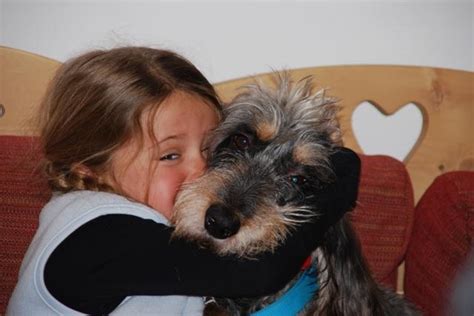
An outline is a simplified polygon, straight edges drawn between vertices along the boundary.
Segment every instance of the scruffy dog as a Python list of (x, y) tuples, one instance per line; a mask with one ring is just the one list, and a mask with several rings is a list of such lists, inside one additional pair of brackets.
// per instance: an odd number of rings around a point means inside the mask
[[(272, 89), (261, 84), (250, 85), (225, 108), (223, 122), (216, 130), (209, 144), (209, 171), (195, 182), (185, 186), (178, 196), (172, 223), (176, 226), (175, 235), (184, 238), (192, 239), (212, 248), (220, 254), (234, 254), (250, 257), (260, 252), (273, 249), (304, 221), (317, 220), (325, 210), (318, 209), (317, 189), (335, 180), (330, 161), (330, 156), (340, 149), (341, 137), (337, 118), (338, 106), (333, 98), (326, 97), (323, 90), (313, 95), (311, 78), (306, 78), (293, 85), (287, 73), (276, 77), (276, 88)], [(328, 227), (323, 239), (312, 255), (312, 266), (317, 272), (318, 290), (300, 314), (312, 315), (417, 315), (399, 295), (378, 286), (371, 276), (364, 260), (356, 237), (347, 218), (343, 218)], [(278, 299), (299, 280), (299, 275), (277, 294), (267, 297), (234, 299), (215, 299), (226, 315), (244, 315), (260, 310)]]

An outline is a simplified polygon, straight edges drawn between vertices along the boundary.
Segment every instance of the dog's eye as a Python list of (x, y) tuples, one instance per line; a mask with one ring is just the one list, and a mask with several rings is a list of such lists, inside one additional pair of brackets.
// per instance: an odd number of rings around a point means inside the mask
[(251, 144), (249, 137), (243, 134), (235, 134), (237, 135), (233, 135), (231, 141), (232, 145), (239, 150), (244, 151), (248, 150)]
[(304, 177), (300, 175), (290, 175), (289, 177), (289, 181), (293, 184), (298, 185), (296, 186), (301, 186), (307, 183), (307, 179)]

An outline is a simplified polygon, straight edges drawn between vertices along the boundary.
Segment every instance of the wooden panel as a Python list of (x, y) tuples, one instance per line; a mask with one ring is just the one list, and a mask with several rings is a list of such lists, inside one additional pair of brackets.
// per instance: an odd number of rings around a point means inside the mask
[(60, 63), (56, 61), (26, 52), (10, 48), (0, 46), (0, 102), (1, 106), (0, 115), (0, 135), (31, 135), (36, 134), (34, 120), (35, 112), (38, 108), (40, 101), (46, 90), (47, 85)]
[[(392, 114), (408, 103), (415, 103), (422, 111), (424, 124), (420, 138), (404, 161), (410, 174), (415, 189), (415, 201), (417, 201), (436, 176), (444, 172), (455, 170), (474, 170), (474, 134), (472, 125), (474, 124), (474, 72), (458, 71), (438, 68), (395, 66), (333, 66), (289, 70), (295, 81), (309, 75), (313, 77), (318, 88), (328, 88), (328, 94), (339, 98), (342, 106), (340, 121), (345, 145), (357, 151), (362, 152), (352, 130), (351, 117), (354, 110), (361, 102), (368, 101), (375, 105), (386, 115)], [(256, 79), (269, 83), (271, 75), (267, 73), (217, 84), (216, 88), (223, 101), (230, 101), (238, 92), (238, 87), (252, 82)]]

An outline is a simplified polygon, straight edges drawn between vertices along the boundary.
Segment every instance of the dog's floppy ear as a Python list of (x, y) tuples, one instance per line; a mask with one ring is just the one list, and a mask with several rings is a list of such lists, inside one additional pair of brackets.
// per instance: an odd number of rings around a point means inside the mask
[(333, 171), (334, 175), (334, 181), (325, 185), (318, 195), (317, 207), (324, 212), (325, 221), (328, 227), (333, 225), (341, 219), (346, 212), (352, 210), (355, 206), (356, 200), (358, 195), (358, 191), (361, 163), (360, 159), (354, 151), (344, 147), (336, 147), (334, 151), (329, 158), (330, 167)]
[(361, 251), (359, 242), (348, 219), (344, 218), (337, 223), (326, 232), (325, 239), (320, 248), (322, 259), (318, 267), (321, 277), (321, 288), (317, 305), (313, 308), (317, 310), (316, 315), (384, 315), (383, 299), (382, 298), (383, 294), (372, 277)]

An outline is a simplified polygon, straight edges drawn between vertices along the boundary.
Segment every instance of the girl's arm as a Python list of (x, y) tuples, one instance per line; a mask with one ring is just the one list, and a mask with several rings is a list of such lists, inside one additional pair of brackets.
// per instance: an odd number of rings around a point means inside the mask
[(236, 258), (232, 256), (220, 257), (205, 249), (200, 248), (195, 244), (182, 240), (170, 240), (172, 228), (152, 221), (129, 215), (106, 215), (95, 219), (83, 225), (60, 244), (50, 257), (45, 268), (45, 282), (48, 289), (54, 297), (64, 304), (77, 310), (88, 313), (106, 313), (111, 311), (128, 295), (173, 295), (234, 297), (267, 295), (278, 290), (292, 278), (315, 246), (305, 241), (304, 232), (295, 232), (274, 254), (264, 253), (258, 256), (257, 260)]
[(109, 313), (127, 296), (136, 295), (182, 295), (234, 297), (267, 295), (280, 289), (297, 273), (306, 257), (316, 248), (328, 226), (340, 219), (345, 212), (350, 209), (356, 199), (360, 162), (353, 152), (342, 151), (331, 158), (338, 180), (322, 191), (320, 209), (331, 210), (325, 217), (318, 217), (317, 223), (305, 223), (280, 245), (274, 253), (263, 253), (255, 259), (245, 259), (232, 256), (218, 257), (209, 250), (198, 248), (196, 244), (182, 240), (170, 240), (172, 228), (155, 222), (129, 215), (106, 215), (93, 220), (85, 224), (65, 239), (51, 255), (45, 268), (45, 282), (48, 289), (59, 301), (72, 308), (87, 313)]

